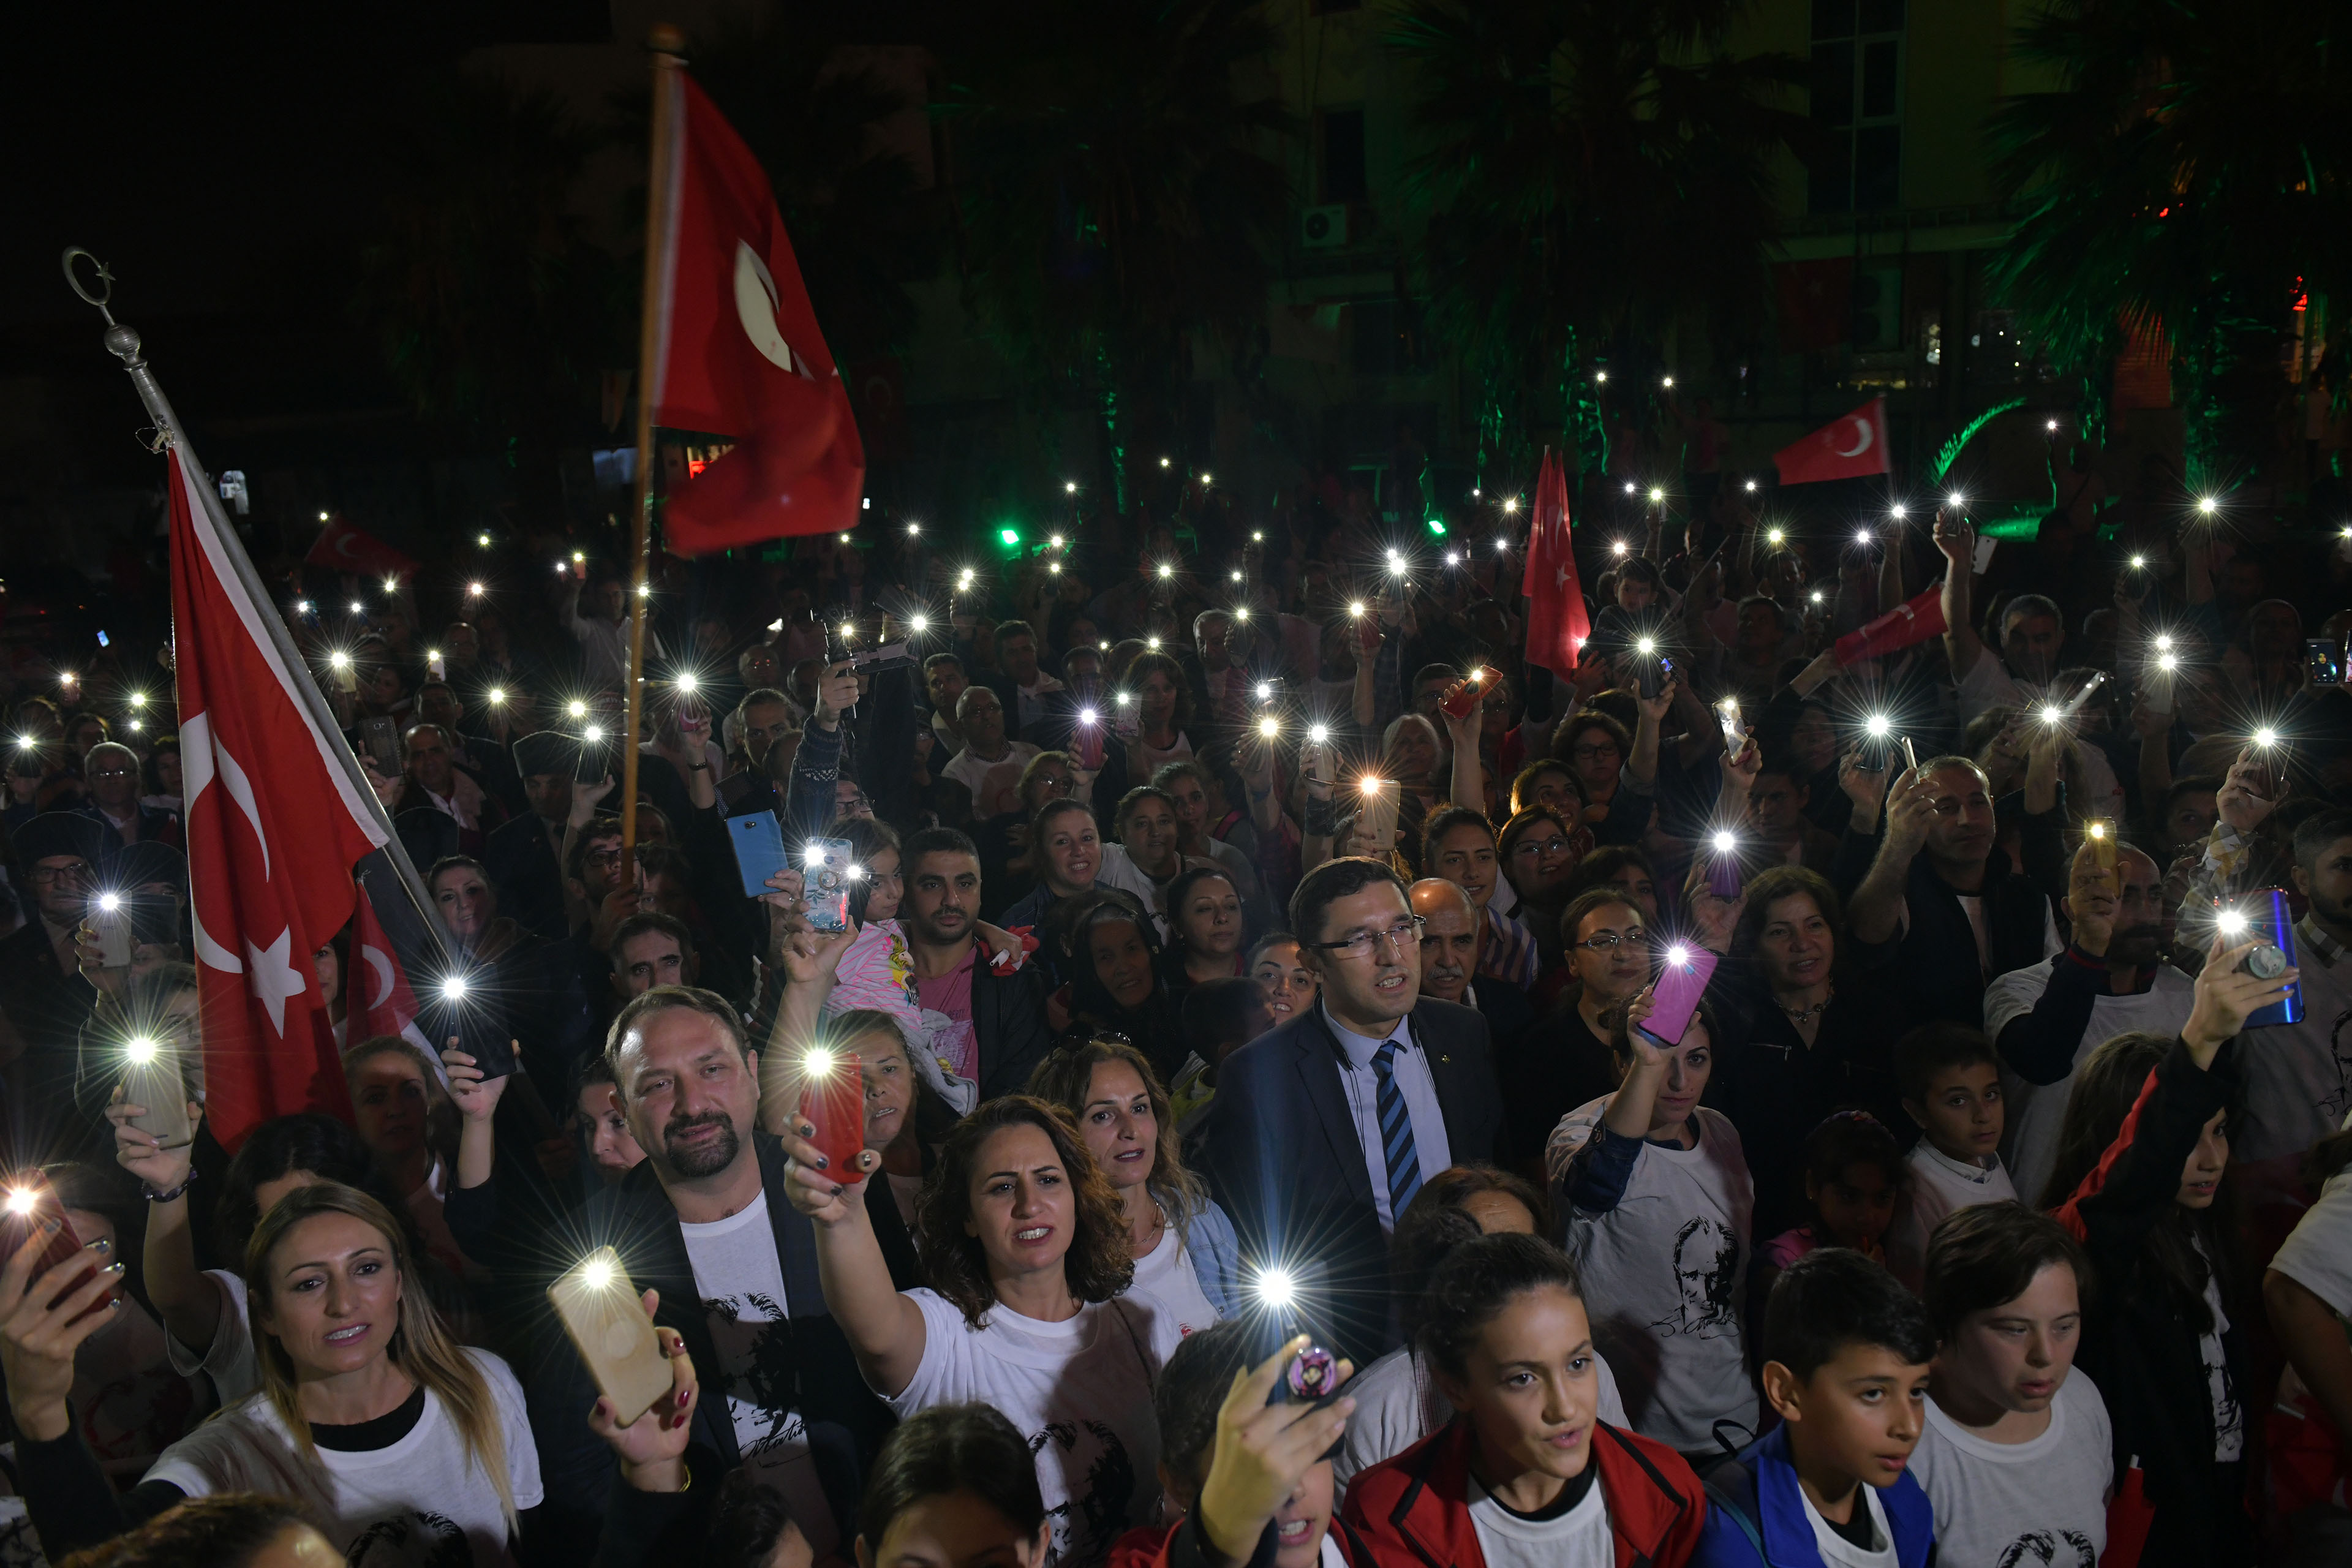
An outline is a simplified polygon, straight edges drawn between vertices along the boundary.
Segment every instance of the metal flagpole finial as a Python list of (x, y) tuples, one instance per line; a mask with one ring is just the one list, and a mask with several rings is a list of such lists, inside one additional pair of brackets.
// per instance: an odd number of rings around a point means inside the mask
[[(85, 248), (75, 247), (65, 249), (60, 261), (69, 287), (79, 298), (98, 310), (109, 325), (102, 340), (106, 348), (131, 367), (140, 364), (141, 340), (134, 330), (115, 321), (109, 307), (114, 279), (109, 268)], [(79, 258), (88, 258), (94, 268), (96, 292), (85, 285), (75, 266)]]

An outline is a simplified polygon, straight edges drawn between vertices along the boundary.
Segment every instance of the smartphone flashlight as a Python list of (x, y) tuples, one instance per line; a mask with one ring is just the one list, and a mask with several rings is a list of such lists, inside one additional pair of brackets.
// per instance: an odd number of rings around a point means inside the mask
[(1785, 542), (1785, 531), (1778, 527), (1768, 531), (1766, 538), (1769, 544), (1778, 547)]
[(1099, 721), (1097, 710), (1091, 708), (1081, 709), (1077, 715), (1077, 721), (1082, 725), (1094, 725)]
[(1727, 854), (1733, 851), (1736, 847), (1736, 839), (1734, 835), (1727, 831), (1718, 831), (1712, 837), (1713, 846), (1718, 853)]
[(600, 726), (590, 725), (583, 731), (583, 740), (592, 744), (601, 743), (604, 737), (604, 732)]
[(1328, 742), (1329, 734), (1328, 727), (1318, 724), (1310, 727), (1307, 737), (1311, 742), (1319, 745)]
[(2236, 910), (2227, 910), (2220, 912), (2216, 917), (2217, 929), (2225, 936), (2242, 935), (2248, 927), (2247, 916)]
[(1272, 739), (1278, 735), (1280, 727), (1278, 721), (1270, 716), (1260, 720), (1259, 731), (1264, 738)]
[(1654, 639), (1645, 637), (1638, 640), (1636, 644), (1636, 651), (1645, 657), (1654, 655), (1656, 651), (1656, 645)]
[(691, 692), (697, 689), (698, 682), (695, 675), (691, 671), (679, 673), (673, 681), (674, 689), (679, 691)]
[(1622, 557), (1630, 552), (1630, 545), (1626, 541), (1618, 540), (1612, 542), (1611, 545), (1612, 554)]
[(588, 711), (587, 704), (583, 700), (574, 699), (567, 704), (567, 711), (570, 717), (576, 719), (584, 719)]
[[(1276, 1309), (1286, 1309), (1295, 1302), (1297, 1294), (1295, 1282), (1288, 1271), (1278, 1268), (1268, 1268), (1260, 1271), (1254, 1282), (1254, 1291), (1262, 1304)], [(16, 1212), (28, 1212), (30, 1205), (29, 1194), (26, 1194), (27, 1201), (25, 1207)], [(11, 1206), (15, 1209), (16, 1194), (11, 1194)]]
[(493, 705), (503, 705), (506, 700), (506, 694), (503, 689), (493, 687), (487, 693), (487, 700)]
[(2062, 721), (2064, 716), (2063, 710), (2053, 704), (2046, 704), (2040, 710), (2040, 717), (2042, 722), (2054, 725)]
[(1885, 714), (1872, 714), (1865, 720), (1865, 731), (1873, 737), (1884, 737), (1891, 731), (1891, 721)]
[(146, 1037), (135, 1037), (125, 1042), (124, 1052), (126, 1059), (135, 1065), (144, 1066), (154, 1062), (160, 1051), (160, 1047), (153, 1038)]
[(917, 633), (922, 633), (928, 629), (929, 622), (927, 615), (917, 614), (909, 617), (908, 625), (911, 630)]
[(1360, 782), (1361, 792), (1368, 796), (1377, 795), (1382, 786), (1382, 781), (1375, 776), (1367, 775)]
[(1678, 944), (1668, 948), (1664, 957), (1668, 964), (1678, 968), (1689, 963), (1689, 951), (1686, 946)]
[(1360, 618), (1364, 615), (1366, 606), (1361, 601), (1352, 601), (1349, 606), (1349, 613), (1351, 617)]
[(441, 994), (446, 1000), (455, 1002), (462, 999), (467, 992), (467, 983), (462, 975), (451, 974), (443, 979), (440, 985)]

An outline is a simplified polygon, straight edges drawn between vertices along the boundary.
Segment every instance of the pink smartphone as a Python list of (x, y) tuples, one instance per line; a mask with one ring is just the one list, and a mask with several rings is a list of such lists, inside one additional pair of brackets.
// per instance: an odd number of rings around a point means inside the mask
[(1676, 942), (1667, 947), (1663, 955), (1661, 970), (1654, 983), (1654, 1004), (1650, 1017), (1638, 1026), (1655, 1039), (1669, 1046), (1681, 1044), (1718, 963), (1716, 952), (1695, 943)]

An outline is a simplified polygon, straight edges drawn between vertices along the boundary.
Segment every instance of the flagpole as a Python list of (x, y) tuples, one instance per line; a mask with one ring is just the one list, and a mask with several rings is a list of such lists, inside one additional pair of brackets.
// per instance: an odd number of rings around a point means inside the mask
[(667, 301), (667, 234), (671, 180), (672, 124), (677, 107), (677, 73), (682, 68), (683, 36), (675, 26), (660, 23), (649, 34), (653, 86), (645, 265), (642, 289), (635, 428), (635, 462), (631, 552), (634, 568), (622, 766), (622, 854), (625, 871), (634, 864), (644, 682), (643, 668), (646, 625), (650, 606), (649, 570), (655, 452), (653, 432), (654, 382), (662, 344), (662, 325)]
[[(92, 257), (103, 293), (92, 295), (74, 273), (74, 260), (89, 253), (76, 247), (64, 252), (65, 275), (77, 294), (100, 310), (109, 323), (102, 342), (122, 363), (160, 437), (154, 448), (180, 453), (197, 476), (195, 488), (214, 531), (223, 542), (223, 553), (255, 606), (270, 612), (257, 616), (290, 678), (292, 689), (315, 728), (333, 741), (327, 750), (341, 765), (385, 838), (382, 848), (421, 916), (433, 910), (433, 903), (387, 813), (342, 733), (342, 726), (315, 679), (307, 657), (299, 650), (224, 511), (217, 493), (142, 354), (140, 337), (134, 329), (113, 321), (109, 305), (111, 274)], [(442, 938), (436, 921), (423, 921), (422, 926), (438, 943)]]

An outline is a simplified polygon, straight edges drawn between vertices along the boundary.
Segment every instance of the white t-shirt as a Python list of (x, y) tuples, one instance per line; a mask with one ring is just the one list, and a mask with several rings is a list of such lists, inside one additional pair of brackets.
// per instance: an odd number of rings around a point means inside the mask
[(1874, 1488), (1863, 1484), (1857, 1488), (1856, 1508), (1867, 1508), (1873, 1530), (1873, 1546), (1869, 1549), (1859, 1548), (1836, 1532), (1800, 1486), (1799, 1495), (1824, 1568), (1898, 1568), (1898, 1559), (1882, 1504)]
[[(2066, 1078), (2042, 1087), (2026, 1083), (2004, 1064), (2000, 1076), (2005, 1114), (2002, 1154), (2016, 1191), (2027, 1203), (2037, 1205), (2054, 1167), (2060, 1131), (2074, 1072), (2099, 1045), (2119, 1034), (2142, 1030), (2170, 1037), (2186, 1023), (2193, 1000), (2193, 980), (2169, 964), (2158, 964), (2147, 992), (2129, 995), (2098, 994), (2075, 1050), (2072, 1068)], [(2016, 1019), (2029, 1014), (2048, 987), (2056, 958), (1997, 976), (1986, 989), (1985, 1036), (1998, 1047), (2000, 1032)]]
[(1957, 1425), (1929, 1399), (1923, 1433), (1908, 1466), (1933, 1505), (1937, 1560), (1945, 1568), (2003, 1568), (2013, 1563), (2048, 1564), (2048, 1568), (2095, 1568), (2106, 1542), (2106, 1499), (2112, 1485), (2111, 1426), (2103, 1399), (2088, 1376), (2077, 1367), (2053, 1395), (2047, 1429), (2026, 1443), (1994, 1443)]
[(211, 1344), (200, 1353), (167, 1336), (167, 1352), (172, 1368), (185, 1376), (201, 1372), (211, 1378), (224, 1408), (259, 1390), (260, 1379), (249, 1321), (246, 1286), (240, 1276), (225, 1269), (205, 1270), (205, 1278), (213, 1282), (219, 1295), (218, 1323)]
[(990, 770), (1009, 763), (1018, 769), (1039, 753), (1040, 749), (1028, 742), (1008, 742), (1005, 754), (992, 760), (982, 760), (968, 747), (959, 752), (941, 771), (944, 776), (962, 784), (972, 793), (977, 810), (984, 781)]
[(1037, 1460), (1038, 1482), (1054, 1531), (1048, 1568), (1080, 1568), (1103, 1562), (1121, 1531), (1154, 1521), (1158, 1511), (1160, 1441), (1152, 1395), (1159, 1370), (1181, 1339), (1172, 1322), (1157, 1322), (1124, 1298), (1086, 1306), (1066, 1322), (1042, 1322), (992, 1305), (977, 1331), (968, 1326), (959, 1307), (926, 1288), (905, 1293), (922, 1312), (927, 1339), (919, 1364), (906, 1388), (885, 1399), (901, 1419), (937, 1405), (978, 1401), (998, 1409), (1024, 1435)]
[(2209, 1264), (2203, 1299), (2212, 1317), (2212, 1328), (2200, 1338), (2200, 1354), (2206, 1372), (2215, 1429), (2215, 1460), (2220, 1463), (2230, 1463), (2243, 1458), (2245, 1412), (2227, 1361), (2222, 1337), (2231, 1326), (2222, 1306), (2218, 1279)]
[(1487, 1568), (1612, 1568), (1616, 1556), (1602, 1485), (1596, 1475), (1577, 1504), (1556, 1519), (1536, 1521), (1511, 1512), (1496, 1502), (1475, 1477), (1470, 1479), (1469, 1514)]
[[(1621, 1373), (1633, 1430), (1687, 1454), (1718, 1451), (1715, 1423), (1728, 1420), (1748, 1436), (1757, 1430), (1758, 1402), (1744, 1363), (1744, 1316), (1754, 1189), (1735, 1127), (1721, 1112), (1701, 1107), (1697, 1144), (1687, 1151), (1643, 1142), (1617, 1206), (1600, 1215), (1571, 1208), (1567, 1248), (1580, 1264), (1596, 1345)], [(1612, 1094), (1569, 1112), (1547, 1146), (1547, 1163), (1555, 1173), (1600, 1125)]]
[[(353, 1568), (448, 1568), (463, 1563), (490, 1568), (511, 1563), (508, 1528), (496, 1488), (468, 1453), (457, 1426), (436, 1395), (427, 1390), (416, 1426), (391, 1446), (364, 1453), (318, 1449), (323, 1478), (311, 1473), (268, 1398), (257, 1396), (197, 1428), (166, 1450), (144, 1479), (170, 1482), (193, 1498), (236, 1490), (290, 1495), (312, 1507), (313, 1518)], [(521, 1389), (504, 1361), (490, 1352), (467, 1347), (464, 1352), (487, 1383), (503, 1441), (503, 1455), (516, 1510), (526, 1510), (543, 1500), (540, 1469)]]
[(1148, 1339), (1157, 1343), (1171, 1329), (1178, 1340), (1215, 1324), (1221, 1317), (1202, 1289), (1194, 1264), (1174, 1225), (1166, 1227), (1150, 1255), (1136, 1259), (1133, 1280), (1124, 1298), (1146, 1316)]
[(781, 1404), (792, 1385), (788, 1301), (764, 1190), (751, 1205), (729, 1218), (705, 1224), (679, 1224), (720, 1363), (709, 1377), (715, 1388), (723, 1388), (741, 1460), (776, 1489), (820, 1559), (840, 1545), (840, 1534), (813, 1461), (803, 1414)]
[(1941, 1221), (1960, 1209), (2014, 1199), (2018, 1194), (1998, 1155), (1990, 1156), (1990, 1166), (1979, 1166), (1945, 1154), (1923, 1137), (1906, 1158), (1909, 1184), (1884, 1241), (1888, 1268), (1910, 1288), (1918, 1290), (1927, 1242)]
[(1169, 935), (1168, 917), (1160, 907), (1159, 888), (1135, 865), (1124, 845), (1106, 842), (1101, 848), (1101, 861), (1095, 886), (1120, 889), (1134, 895), (1151, 915), (1163, 943)]
[(2352, 1316), (2352, 1170), (2332, 1176), (2311, 1208), (2306, 1211), (2268, 1266), (2315, 1294), (2340, 1316)]
[[(1351, 1380), (1344, 1391), (1358, 1401), (1333, 1461), (1334, 1479), (1343, 1489), (1357, 1473), (1404, 1451), (1446, 1424), (1454, 1413), (1425, 1363), (1408, 1344), (1382, 1356)], [(1595, 1354), (1597, 1375), (1596, 1415), (1602, 1423), (1623, 1429), (1629, 1428), (1622, 1394), (1605, 1357)]]

